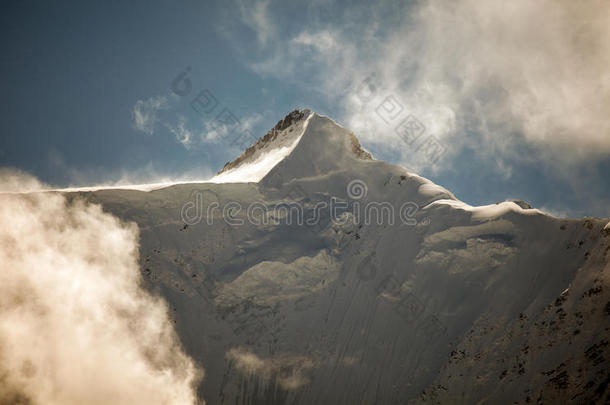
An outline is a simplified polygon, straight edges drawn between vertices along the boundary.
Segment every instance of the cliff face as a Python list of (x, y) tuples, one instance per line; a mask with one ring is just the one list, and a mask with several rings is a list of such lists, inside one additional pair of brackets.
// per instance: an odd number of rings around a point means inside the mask
[(601, 403), (608, 399), (610, 306), (609, 233), (604, 220), (555, 219), (517, 200), (476, 208), (459, 201), (447, 190), (401, 168), (374, 160), (362, 150), (352, 133), (324, 116), (295, 110), (218, 175), (258, 173), (259, 179), (249, 183), (227, 182), (177, 185), (154, 191), (106, 190), (77, 194), (120, 217), (137, 223), (141, 233), (141, 268), (145, 286), (165, 297), (185, 348), (207, 372), (198, 393), (209, 403), (264, 404), (445, 403)]

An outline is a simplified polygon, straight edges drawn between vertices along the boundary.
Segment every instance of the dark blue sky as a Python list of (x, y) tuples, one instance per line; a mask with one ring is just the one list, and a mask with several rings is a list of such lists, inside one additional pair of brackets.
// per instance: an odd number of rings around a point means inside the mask
[[(3, 1), (0, 13), (0, 86), (2, 93), (0, 165), (28, 171), (43, 181), (57, 186), (82, 185), (119, 181), (153, 181), (161, 177), (206, 178), (241, 151), (223, 138), (223, 130), (213, 120), (225, 108), (241, 121), (240, 131), (249, 131), (259, 138), (291, 109), (308, 107), (351, 127), (376, 158), (409, 166), (408, 146), (388, 140), (387, 146), (357, 126), (351, 99), (365, 72), (384, 69), (383, 60), (393, 53), (388, 44), (404, 44), (414, 52), (422, 47), (409, 42), (410, 25), (418, 26), (417, 13), (405, 2), (359, 3), (346, 8), (335, 2), (318, 1), (308, 5), (261, 1), (245, 2), (157, 1), (125, 2), (39, 1)], [(480, 134), (481, 125), (468, 126), (463, 122), (481, 121), (481, 117), (467, 115), (462, 108), (454, 108), (456, 124), (449, 135), (435, 133), (449, 151), (441, 163), (414, 165), (418, 172), (454, 192), (461, 199), (471, 204), (491, 203), (509, 198), (521, 198), (557, 214), (609, 216), (610, 186), (610, 157), (605, 151), (572, 159), (569, 144), (550, 154), (529, 135), (498, 124), (491, 137)], [(404, 105), (411, 106), (410, 93), (418, 67), (406, 62), (392, 70), (393, 90)], [(215, 111), (199, 116), (188, 103), (203, 89), (219, 101)], [(191, 92), (183, 98), (172, 93), (171, 82), (185, 67), (190, 67)], [(133, 118), (137, 109), (144, 111), (149, 132)], [(486, 92), (482, 99), (489, 101), (496, 93)], [(501, 142), (497, 139), (511, 139), (510, 149)], [(426, 121), (426, 127), (434, 133), (435, 127)], [(421, 121), (430, 118), (420, 113)]]
[(176, 173), (197, 166), (208, 167), (207, 158), (188, 153), (169, 136), (143, 136), (133, 129), (131, 115), (136, 101), (150, 95), (167, 93), (172, 78), (187, 65), (195, 66), (201, 86), (211, 86), (218, 96), (226, 99), (238, 113), (250, 103), (241, 101), (239, 96), (260, 91), (261, 80), (241, 66), (217, 34), (214, 25), (215, 6), (194, 3), (177, 6), (171, 2), (143, 2), (129, 6), (121, 2), (66, 2), (59, 6), (43, 2), (15, 2), (3, 2), (2, 19), (2, 69), (3, 117), (0, 125), (3, 136), (2, 165), (10, 165), (32, 172), (46, 182), (61, 185), (82, 181), (99, 182), (115, 178), (121, 170), (135, 170), (150, 164), (160, 173)]

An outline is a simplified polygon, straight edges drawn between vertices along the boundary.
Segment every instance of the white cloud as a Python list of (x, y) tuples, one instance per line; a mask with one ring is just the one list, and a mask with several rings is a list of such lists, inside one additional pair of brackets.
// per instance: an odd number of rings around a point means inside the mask
[(222, 142), (232, 146), (236, 146), (242, 150), (254, 143), (258, 137), (254, 133), (254, 126), (263, 120), (263, 114), (255, 113), (242, 118), (238, 118), (239, 122), (234, 125), (228, 125), (218, 120), (203, 120), (203, 130), (200, 135), (200, 141), (204, 144), (212, 144)]
[(303, 32), (293, 39), (293, 43), (313, 47), (319, 52), (331, 56), (340, 50), (340, 45), (337, 41), (335, 33), (328, 30), (323, 30), (315, 33)]
[[(134, 223), (127, 224), (102, 211), (100, 206), (87, 204), (79, 200), (69, 201), (61, 194), (45, 192), (26, 194), (0, 193), (0, 376), (0, 403), (65, 404), (196, 404), (195, 386), (201, 377), (192, 361), (183, 351), (167, 314), (167, 306), (161, 299), (150, 295), (141, 288), (138, 261), (138, 230)], [(15, 188), (17, 175), (7, 176), (6, 171), (0, 179), (0, 189)], [(21, 180), (32, 187), (37, 181), (30, 177)]]
[(203, 120), (203, 126), (204, 128), (201, 134), (201, 141), (204, 143), (215, 143), (227, 138), (231, 132), (229, 127), (227, 126), (212, 120)]
[(256, 113), (243, 117), (238, 117), (229, 109), (225, 107), (222, 111), (222, 115), (210, 116), (198, 121), (198, 125), (193, 125), (185, 115), (176, 112), (176, 119), (160, 119), (157, 115), (158, 111), (174, 109), (177, 103), (177, 98), (171, 95), (165, 96), (155, 96), (145, 100), (137, 100), (133, 110), (133, 124), (135, 129), (151, 135), (155, 132), (158, 126), (166, 128), (185, 149), (190, 150), (202, 145), (225, 143), (231, 146), (237, 145), (241, 149), (247, 147), (258, 138), (253, 133), (254, 126), (258, 124), (263, 118), (262, 114)]
[(24, 193), (43, 190), (49, 188), (34, 177), (24, 172), (17, 169), (0, 168), (0, 193), (10, 192), (19, 193)]
[(154, 134), (156, 124), (158, 120), (157, 115), (158, 110), (168, 109), (168, 102), (166, 97), (162, 96), (154, 96), (156, 97), (151, 97), (145, 100), (138, 100), (134, 106), (132, 114), (133, 125), (135, 129), (150, 135)]
[[(429, 165), (428, 157), (413, 145), (404, 143), (394, 132), (396, 125), (411, 113), (426, 127), (426, 134), (435, 136), (450, 153), (469, 147), (497, 161), (498, 170), (509, 174), (508, 158), (522, 159), (517, 147), (525, 142), (539, 150), (541, 159), (552, 167), (560, 156), (564, 163), (580, 163), (610, 155), (610, 40), (610, 3), (602, 0), (575, 3), (568, 0), (516, 1), (428, 0), (401, 6), (391, 3), (350, 7), (347, 11), (336, 12), (336, 20), (329, 23), (321, 14), (304, 14), (308, 19), (304, 29), (295, 29), (267, 40), (266, 52), (250, 53), (261, 56), (248, 61), (252, 69), (259, 73), (293, 81), (326, 95), (344, 110), (342, 121), (366, 143), (390, 152), (400, 150), (403, 162), (416, 169)], [(399, 103), (402, 113), (388, 124), (378, 113), (377, 108), (389, 96)], [(362, 82), (372, 73), (376, 91), (373, 97), (364, 103), (360, 93)], [(268, 15), (266, 21), (274, 32), (280, 32), (278, 19)], [(451, 158), (437, 161), (437, 166), (447, 169), (452, 166)], [(390, 15), (394, 18), (380, 19), (378, 15)], [(334, 10), (341, 9), (335, 2)]]
[(166, 126), (175, 137), (177, 141), (183, 145), (186, 149), (190, 149), (192, 145), (193, 139), (193, 134), (191, 130), (186, 127), (186, 119), (183, 117), (179, 117), (176, 124), (165, 123)]
[(256, 1), (240, 1), (238, 4), (238, 10), (241, 21), (255, 33), (258, 41), (263, 45), (266, 45), (271, 35), (272, 37), (274, 24), (270, 21), (269, 10), (270, 0), (258, 0)]
[[(407, 104), (415, 104), (425, 111), (445, 110), (455, 112), (457, 129), (464, 131), (470, 124), (486, 136), (485, 141), (502, 150), (511, 145), (510, 132), (520, 132), (531, 144), (587, 158), (610, 151), (610, 122), (606, 119), (610, 114), (610, 41), (610, 3), (603, 1), (575, 3), (566, 0), (533, 2), (520, 0), (510, 2), (462, 0), (455, 2), (428, 0), (413, 17), (413, 25), (406, 24), (389, 38), (383, 66), (378, 69), (388, 84), (387, 91), (396, 91)], [(400, 86), (399, 67), (416, 58), (412, 82), (407, 86)], [(448, 137), (453, 133), (448, 126), (448, 131), (438, 130), (439, 135)], [(445, 115), (434, 113), (441, 121), (445, 121)]]

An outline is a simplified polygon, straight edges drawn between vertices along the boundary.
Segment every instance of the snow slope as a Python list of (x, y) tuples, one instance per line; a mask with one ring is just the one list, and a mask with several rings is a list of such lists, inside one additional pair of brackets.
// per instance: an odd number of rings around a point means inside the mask
[[(132, 190), (105, 190), (65, 193), (69, 197), (102, 204), (106, 211), (137, 223), (140, 229), (140, 263), (145, 286), (168, 300), (177, 330), (189, 354), (203, 365), (207, 373), (198, 393), (210, 404), (490, 403), (566, 402), (591, 403), (608, 399), (609, 364), (610, 286), (608, 219), (555, 219), (521, 202), (505, 202), (484, 207), (472, 207), (456, 199), (451, 192), (399, 167), (371, 159), (352, 133), (329, 118), (297, 110), (235, 161), (227, 164), (213, 182), (175, 185), (147, 192)], [(336, 215), (320, 207), (339, 201), (345, 204)], [(394, 208), (394, 222), (384, 219), (380, 204)], [(185, 207), (191, 208), (188, 224), (184, 222)]]
[(243, 153), (235, 162), (229, 163), (214, 177), (209, 181), (216, 183), (247, 182), (258, 182), (274, 167), (294, 150), (307, 128), (309, 120), (313, 115), (308, 109), (301, 112), (296, 110), (287, 116), (285, 120), (280, 121), (268, 134), (250, 148)]

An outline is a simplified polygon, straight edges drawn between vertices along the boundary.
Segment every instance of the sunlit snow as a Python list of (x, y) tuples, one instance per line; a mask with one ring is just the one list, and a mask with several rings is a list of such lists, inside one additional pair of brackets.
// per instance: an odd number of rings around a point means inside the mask
[(544, 214), (543, 212), (537, 209), (524, 209), (515, 203), (510, 201), (501, 202), (501, 203), (482, 206), (472, 206), (464, 202), (457, 200), (441, 199), (433, 202), (426, 207), (441, 205), (446, 205), (456, 209), (467, 211), (472, 213), (472, 219), (477, 221), (494, 219), (503, 215), (510, 211), (516, 212), (525, 215)]

